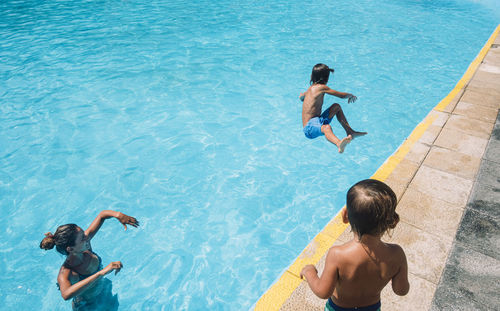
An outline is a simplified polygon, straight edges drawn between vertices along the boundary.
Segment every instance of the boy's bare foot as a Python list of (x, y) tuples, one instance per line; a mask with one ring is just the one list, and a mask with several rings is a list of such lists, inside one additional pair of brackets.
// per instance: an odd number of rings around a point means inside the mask
[(349, 135), (348, 136), (341, 140), (338, 146), (338, 151), (339, 153), (343, 153), (345, 148), (347, 144), (351, 142), (353, 136)]
[(354, 131), (349, 135), (351, 135), (353, 139), (358, 137), (363, 136), (369, 133), (365, 132), (360, 132)]

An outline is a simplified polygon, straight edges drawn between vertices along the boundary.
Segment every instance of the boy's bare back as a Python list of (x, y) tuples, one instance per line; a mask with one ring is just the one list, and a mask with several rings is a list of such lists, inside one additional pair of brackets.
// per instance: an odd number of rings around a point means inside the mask
[(355, 239), (343, 245), (331, 248), (328, 253), (325, 264), (325, 269), (321, 278), (328, 275), (332, 275), (337, 277), (331, 298), (334, 303), (340, 306), (350, 307), (353, 306), (365, 306), (374, 304), (380, 301), (380, 294), (383, 288), (392, 280), (393, 289), (396, 294), (402, 295), (406, 294), (406, 283), (407, 267), (405, 254), (399, 245), (392, 244), (387, 244), (383, 242), (378, 238), (364, 235), (360, 242)]
[(326, 85), (318, 84), (314, 84), (309, 87), (307, 91), (303, 94), (304, 98), (302, 109), (302, 118), (303, 126), (306, 126), (307, 123), (311, 118), (316, 117), (321, 115), (322, 106), (325, 92), (324, 93), (325, 88), (329, 89)]

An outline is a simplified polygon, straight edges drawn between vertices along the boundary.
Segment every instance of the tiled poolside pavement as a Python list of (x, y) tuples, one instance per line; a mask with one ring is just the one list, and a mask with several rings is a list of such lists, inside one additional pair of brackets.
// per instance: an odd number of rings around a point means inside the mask
[(459, 226), (453, 246), (433, 299), (431, 310), (500, 310), (500, 230), (499, 226), (500, 214), (500, 112), (497, 117), (494, 129), (485, 152), (482, 158), (482, 162), (461, 222)]
[[(409, 294), (403, 297), (396, 296), (388, 285), (382, 293), (382, 310), (500, 310), (500, 238), (498, 221), (500, 210), (500, 36), (493, 41), (488, 43), (489, 50), (467, 84), (461, 87), (448, 105), (435, 107), (421, 123), (423, 130), (413, 142), (410, 137), (399, 149), (404, 149), (409, 144), (409, 150), (399, 159), (390, 174), (382, 179), (393, 188), (399, 199), (397, 210), (402, 220), (392, 234), (384, 236), (385, 241), (401, 244), (407, 255), (411, 288)], [(318, 298), (312, 293), (305, 282), (301, 282), (282, 305), (268, 310), (323, 310), (326, 301)], [(295, 263), (285, 273), (287, 280), (298, 282)], [(336, 240), (334, 245), (343, 243), (352, 238), (349, 227)], [(324, 255), (316, 265), (321, 273), (324, 263)], [(316, 247), (316, 238), (306, 250)], [(328, 233), (328, 226), (318, 236)]]

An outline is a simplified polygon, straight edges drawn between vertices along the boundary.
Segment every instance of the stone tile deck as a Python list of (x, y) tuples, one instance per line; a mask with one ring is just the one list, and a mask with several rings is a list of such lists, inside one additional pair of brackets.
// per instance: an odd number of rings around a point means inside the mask
[(496, 124), (483, 157), (480, 169), (462, 219), (458, 229), (452, 249), (433, 299), (431, 310), (500, 310), (500, 281), (500, 230), (499, 226), (500, 216), (500, 112), (496, 120)]
[[(391, 167), (390, 174), (376, 173), (374, 177), (383, 180), (393, 188), (399, 199), (397, 210), (402, 219), (391, 236), (384, 236), (384, 241), (401, 244), (407, 255), (411, 288), (409, 294), (402, 297), (396, 296), (388, 285), (382, 293), (382, 310), (500, 310), (500, 240), (499, 235), (500, 199), (500, 37), (497, 30), (484, 48), (490, 48), (484, 58), (477, 60), (480, 64), (475, 71), (465, 73), (474, 75), (458, 89), (454, 98), (445, 105), (437, 105), (399, 149), (386, 163)], [(295, 283), (296, 288), (288, 298), (278, 305), (262, 304), (257, 303), (256, 310), (323, 310), (326, 301), (318, 298), (311, 292), (306, 283), (298, 279), (297, 262), (284, 274)], [(333, 244), (341, 244), (352, 238), (348, 228), (340, 236), (336, 235)], [(306, 250), (321, 250), (323, 255), (325, 247), (316, 238)], [(316, 265), (321, 274), (324, 263), (324, 254)], [(328, 237), (331, 226), (327, 226), (318, 236)], [(305, 251), (299, 258), (306, 256)]]

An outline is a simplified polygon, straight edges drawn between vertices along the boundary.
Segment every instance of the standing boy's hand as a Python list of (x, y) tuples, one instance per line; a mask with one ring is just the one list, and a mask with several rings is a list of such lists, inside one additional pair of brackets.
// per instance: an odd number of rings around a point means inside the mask
[(311, 273), (308, 271), (314, 271), (315, 274), (317, 274), (317, 270), (314, 265), (309, 264), (309, 265), (304, 266), (304, 267), (300, 273), (300, 277), (302, 280), (305, 276), (307, 280), (307, 278), (306, 274)]

